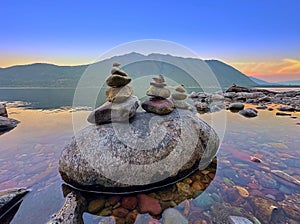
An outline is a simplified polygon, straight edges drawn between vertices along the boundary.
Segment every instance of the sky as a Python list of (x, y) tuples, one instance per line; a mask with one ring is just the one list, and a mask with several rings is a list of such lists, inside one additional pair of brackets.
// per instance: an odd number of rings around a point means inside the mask
[(119, 0), (109, 1), (90, 1), (54, 0), (50, 1), (20, 0), (0, 1), (1, 12), (0, 17), (0, 67), (8, 67), (14, 65), (42, 62), (64, 65), (74, 65), (92, 63), (103, 53), (121, 44), (137, 40), (148, 39), (159, 39), (175, 42), (192, 50), (202, 59), (218, 59), (233, 66), (247, 75), (254, 76), (269, 81), (300, 80), (300, 16), (299, 12), (300, 0), (217, 0), (213, 1), (201, 0), (182, 1), (178, 0), (124, 1)]

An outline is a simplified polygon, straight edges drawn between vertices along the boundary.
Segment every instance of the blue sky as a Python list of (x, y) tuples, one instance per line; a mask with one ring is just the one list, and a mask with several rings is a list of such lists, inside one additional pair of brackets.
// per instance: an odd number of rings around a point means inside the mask
[[(0, 67), (35, 62), (49, 62), (57, 64), (77, 64), (88, 63), (94, 60), (102, 53), (122, 43), (142, 39), (160, 39), (173, 41), (183, 45), (193, 50), (202, 58), (216, 58), (234, 65), (239, 68), (253, 68), (250, 63), (268, 63), (271, 67), (274, 63), (286, 65), (286, 59), (299, 63), (300, 55), (300, 18), (299, 14), (300, 2), (296, 0), (250, 1), (200, 1), (154, 1), (73, 1), (69, 0), (51, 1), (36, 1), (32, 0), (20, 1), (1, 1), (0, 24), (1, 28), (0, 41)], [(252, 71), (253, 75), (265, 75), (267, 71)], [(275, 74), (279, 70), (269, 72)], [(262, 65), (257, 67), (262, 70)]]

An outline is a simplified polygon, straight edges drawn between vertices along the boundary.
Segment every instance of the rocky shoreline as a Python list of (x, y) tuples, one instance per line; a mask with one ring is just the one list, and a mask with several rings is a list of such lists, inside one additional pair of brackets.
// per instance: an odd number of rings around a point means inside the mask
[(240, 114), (246, 117), (253, 117), (257, 116), (257, 111), (254, 109), (250, 110), (244, 110), (244, 104), (251, 104), (257, 107), (256, 109), (263, 109), (274, 110), (268, 107), (269, 105), (274, 104), (278, 105), (278, 109), (280, 112), (276, 115), (281, 116), (288, 115), (290, 114), (285, 112), (300, 112), (300, 90), (295, 90), (280, 92), (271, 91), (264, 89), (251, 89), (234, 85), (233, 85), (224, 92), (208, 93), (198, 92), (200, 93), (192, 92), (188, 97), (191, 98), (195, 107), (199, 113), (214, 112), (224, 109), (228, 109), (234, 112), (240, 112)]

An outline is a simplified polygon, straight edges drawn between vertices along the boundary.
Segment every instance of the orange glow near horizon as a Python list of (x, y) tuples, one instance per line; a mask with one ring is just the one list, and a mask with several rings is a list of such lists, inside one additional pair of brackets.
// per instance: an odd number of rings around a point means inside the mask
[[(273, 82), (277, 82), (289, 80), (300, 80), (300, 60), (291, 58), (285, 58), (278, 61), (243, 61), (239, 62), (235, 61), (228, 61), (228, 64), (234, 67), (246, 75), (255, 77), (266, 81)], [(59, 65), (79, 65), (92, 63), (93, 59), (74, 57), (73, 58), (60, 56), (58, 57), (49, 57), (21, 55), (0, 55), (0, 67), (4, 68), (16, 65), (20, 65), (36, 63), (47, 63)]]
[(80, 65), (92, 63), (93, 61), (92, 59), (80, 57), (76, 58), (58, 57), (44, 57), (40, 56), (20, 55), (0, 55), (0, 68), (5, 68), (17, 65), (21, 65), (39, 63), (46, 63), (58, 65), (64, 65), (68, 66), (69, 65), (71, 66)]
[(289, 80), (300, 80), (300, 60), (297, 59), (285, 58), (280, 61), (253, 62), (231, 62), (230, 64), (245, 74), (249, 76), (251, 76), (259, 78), (268, 81), (273, 82)]

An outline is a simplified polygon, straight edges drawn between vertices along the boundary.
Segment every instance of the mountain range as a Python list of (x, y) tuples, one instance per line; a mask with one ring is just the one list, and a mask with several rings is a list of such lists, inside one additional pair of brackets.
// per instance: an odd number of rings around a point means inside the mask
[(94, 73), (91, 76), (90, 85), (97, 87), (99, 82), (104, 82), (105, 78), (109, 75), (113, 62), (118, 62), (125, 66), (121, 67), (134, 79), (144, 76), (155, 76), (162, 74), (170, 79), (183, 84), (187, 87), (198, 87), (202, 85), (215, 85), (213, 75), (217, 79), (222, 89), (226, 89), (234, 83), (238, 85), (249, 87), (257, 86), (258, 84), (247, 76), (231, 66), (220, 61), (216, 60), (202, 60), (195, 58), (186, 58), (169, 55), (157, 54), (142, 55), (138, 53), (133, 52), (125, 55), (112, 57), (89, 65), (71, 66), (61, 66), (50, 64), (38, 63), (27, 65), (14, 66), (6, 68), (0, 68), (0, 87), (66, 87), (75, 88), (82, 75), (88, 73)]
[(250, 76), (249, 77), (250, 79), (259, 85), (266, 86), (275, 86), (279, 85), (286, 86), (300, 86), (300, 80), (293, 80), (277, 82), (269, 82)]

